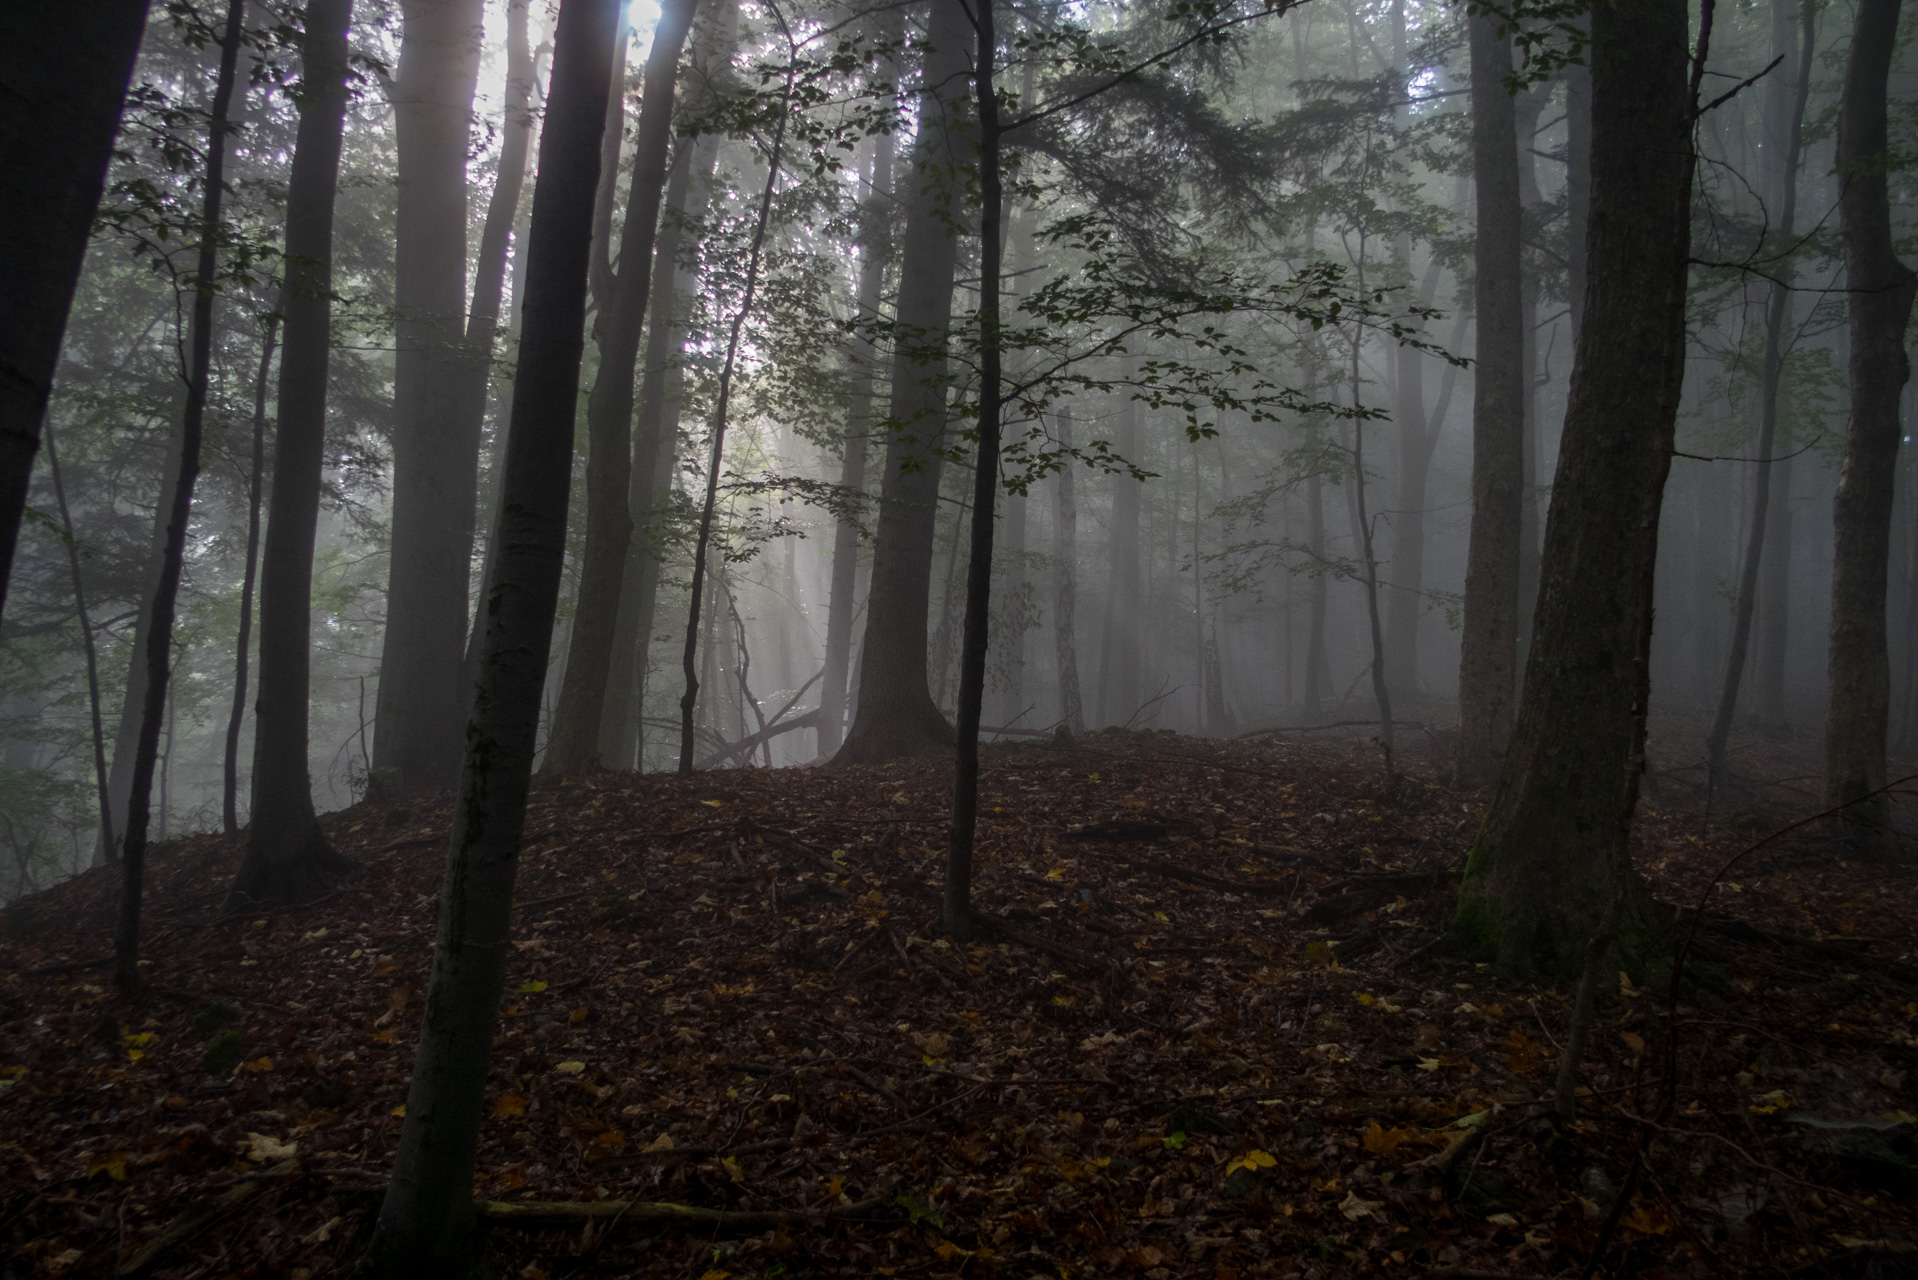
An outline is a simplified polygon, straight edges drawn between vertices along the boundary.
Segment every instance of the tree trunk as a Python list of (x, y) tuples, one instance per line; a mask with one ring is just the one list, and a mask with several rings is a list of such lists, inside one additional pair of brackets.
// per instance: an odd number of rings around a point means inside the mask
[(50, 419), (44, 426), (48, 462), (60, 517), (74, 595), (76, 620), (80, 631), (86, 670), (96, 794), (101, 830), (110, 842), (114, 824), (107, 777), (96, 647), (85, 595), (79, 547), (67, 502)]
[(602, 312), (595, 327), (600, 366), (587, 405), (588, 442), (586, 523), (576, 613), (560, 692), (542, 772), (555, 775), (592, 769), (599, 765), (602, 717), (613, 653), (625, 567), (633, 527), (629, 503), (632, 451), (631, 429), (637, 359), (654, 269), (654, 249), (669, 161), (674, 94), (679, 61), (697, 6), (696, 0), (668, 0), (662, 9), (645, 72), (634, 159), (610, 309)]
[[(852, 649), (859, 548), (858, 528), (852, 521), (841, 519), (835, 529), (818, 734), (818, 756), (829, 759), (840, 748), (845, 731)], [(866, 324), (877, 320), (891, 244), (893, 139), (889, 133), (874, 138), (869, 194), (862, 216), (860, 241), (862, 256), (857, 299), (858, 318)], [(865, 492), (867, 455), (875, 426), (873, 410), (879, 352), (876, 343), (859, 339), (852, 355), (851, 406), (839, 484), (848, 494)]]
[(928, 612), (941, 465), (936, 450), (942, 447), (947, 426), (946, 347), (956, 264), (959, 179), (954, 168), (968, 113), (965, 100), (972, 32), (963, 0), (932, 0), (930, 34), (918, 111), (919, 129), (905, 195), (897, 309), (899, 332), (893, 357), (887, 444), (858, 681), (859, 697), (853, 723), (834, 763), (882, 763), (900, 758), (941, 754), (953, 748), (953, 733), (928, 688)]
[[(1420, 695), (1418, 632), (1427, 605), (1424, 594), (1425, 512), (1430, 463), (1443, 423), (1443, 413), (1429, 417), (1424, 398), (1424, 354), (1411, 344), (1397, 344), (1395, 352), (1394, 416), (1398, 424), (1398, 477), (1391, 531), (1391, 592), (1387, 598), (1384, 630), (1387, 686), (1396, 698), (1413, 699)], [(1419, 290), (1421, 304), (1430, 306), (1435, 297), (1443, 262), (1434, 254)], [(1448, 391), (1454, 367), (1447, 365), (1446, 384)], [(1402, 252), (1409, 265), (1409, 237)], [(1441, 394), (1442, 407), (1449, 407), (1449, 395)]]
[(257, 704), (248, 845), (228, 897), (229, 910), (262, 901), (285, 902), (312, 895), (333, 883), (350, 865), (327, 844), (312, 805), (309, 764), (311, 605), (314, 549), (322, 489), (331, 339), (332, 241), (349, 72), (347, 35), (353, 0), (310, 0), (306, 13), (300, 117), (287, 197), (284, 347), (281, 357), (273, 478), (260, 582), (260, 684)]
[(381, 786), (448, 786), (458, 773), (467, 691), (461, 678), (467, 625), (478, 477), (479, 420), (468, 413), (462, 393), (475, 360), (466, 343), (468, 193), (467, 156), (479, 57), (483, 0), (402, 0), (403, 36), (393, 95), (398, 172), (394, 254), (395, 324), (392, 510), (386, 621), (375, 715), (374, 772)]
[(1308, 588), (1308, 627), (1303, 709), (1306, 718), (1316, 718), (1320, 712), (1323, 699), (1331, 694), (1331, 679), (1326, 645), (1327, 599), (1327, 576), (1325, 570), (1326, 539), (1322, 477), (1316, 472), (1307, 477), (1305, 486), (1308, 523), (1308, 552), (1313, 565)]
[(222, 780), (222, 818), (224, 835), (238, 834), (237, 800), (239, 743), (245, 717), (254, 601), (259, 553), (263, 499), (267, 384), (279, 331), (280, 315), (266, 317), (256, 384), (248, 488), (248, 513), (239, 622), (236, 635), (234, 683), (226, 733)]
[(1863, 851), (1876, 851), (1884, 818), (1884, 800), (1871, 795), (1886, 784), (1886, 745), (1889, 692), (1886, 611), (1890, 524), (1900, 432), (1900, 400), (1910, 369), (1903, 342), (1918, 278), (1895, 254), (1888, 188), (1888, 83), (1900, 9), (1900, 0), (1859, 0), (1839, 105), (1837, 163), (1851, 333), (1849, 367), (1851, 415), (1834, 507), (1834, 550), (1823, 798), (1827, 806), (1849, 805), (1844, 822), (1849, 839)]
[(71, 0), (60, 4), (14, 3), (0, 13), (0, 277), (8, 282), (8, 303), (0, 309), (0, 611), (4, 610), (11, 565), (65, 326), (103, 188), (124, 99), (147, 18), (147, 0)]
[[(1515, 973), (1559, 980), (1580, 973), (1588, 941), (1630, 877), (1628, 835), (1642, 770), (1652, 595), (1659, 520), (1683, 375), (1684, 327), (1693, 161), (1687, 79), (1687, 10), (1681, 0), (1623, 0), (1593, 9), (1592, 182), (1587, 290), (1555, 485), (1548, 516), (1536, 631), (1509, 758), (1466, 867), (1457, 922), (1468, 940)], [(1644, 922), (1632, 915), (1618, 938), (1629, 954)]]
[[(1060, 721), (1070, 733), (1077, 735), (1085, 729), (1077, 661), (1076, 614), (1077, 518), (1074, 475), (1076, 461), (1068, 457), (1053, 479), (1052, 551), (1057, 674), (1061, 710)], [(1059, 445), (1069, 450), (1073, 445), (1073, 419), (1070, 407), (1062, 407), (1055, 414)]]
[(1803, 29), (1793, 50), (1794, 34), (1787, 15), (1787, 0), (1772, 0), (1773, 52), (1787, 63), (1796, 61), (1794, 80), (1775, 75), (1767, 86), (1765, 121), (1768, 136), (1767, 156), (1782, 152), (1783, 162), (1772, 166), (1767, 195), (1768, 208), (1777, 221), (1777, 242), (1782, 259), (1774, 264), (1766, 305), (1764, 343), (1758, 391), (1760, 418), (1753, 470), (1753, 496), (1747, 541), (1741, 561), (1730, 646), (1715, 719), (1707, 741), (1707, 794), (1716, 795), (1728, 784), (1727, 746), (1737, 709), (1757, 604), (1770, 516), (1780, 388), (1787, 325), (1790, 321), (1792, 268), (1789, 255), (1794, 232), (1797, 179), (1802, 150), (1802, 127), (1815, 51), (1815, 10), (1810, 0), (1799, 0)]
[(152, 783), (167, 704), (174, 619), (200, 455), (211, 368), (212, 331), (227, 142), (227, 123), (243, 29), (245, 0), (229, 0), (209, 123), (189, 345), (177, 480), (167, 498), (167, 534), (158, 579), (149, 610), (151, 621), (145, 642), (146, 681), (122, 851), (122, 875), (115, 945), (115, 981), (123, 994), (132, 995), (143, 986), (138, 971), (138, 946)]
[(469, 1275), (478, 1269), (472, 1183), (487, 1074), (508, 953), (514, 883), (563, 564), (580, 374), (594, 191), (617, 11), (615, 0), (562, 0), (527, 250), (530, 262), (493, 568), (484, 589), (487, 628), (450, 844), (424, 1019), (395, 1164), (363, 1267), (366, 1275), (394, 1280)]
[[(1141, 519), (1141, 484), (1125, 472), (1112, 474), (1112, 512), (1109, 527), (1109, 583), (1102, 628), (1099, 697), (1096, 719), (1100, 725), (1125, 724), (1136, 708), (1142, 681), (1139, 638), (1141, 620), (1139, 534)], [(1114, 450), (1134, 466), (1140, 462), (1140, 430), (1136, 404), (1128, 396), (1115, 417)], [(1128, 384), (1133, 376), (1129, 359), (1121, 375)]]
[(1471, 789), (1497, 781), (1513, 727), (1515, 708), (1523, 453), (1523, 351), (1520, 254), (1522, 221), (1518, 173), (1515, 103), (1504, 82), (1511, 69), (1510, 47), (1492, 15), (1469, 17), (1474, 174), (1477, 198), (1475, 302), (1478, 325), (1473, 416), (1472, 517), (1464, 599), (1459, 686), (1460, 727), (1455, 765), (1456, 784)]

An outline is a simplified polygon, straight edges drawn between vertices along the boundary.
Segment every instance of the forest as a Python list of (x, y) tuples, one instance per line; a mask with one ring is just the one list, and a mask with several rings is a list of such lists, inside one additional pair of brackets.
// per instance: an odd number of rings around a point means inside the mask
[(1894, 0), (24, 0), (0, 16), (0, 492), (0, 1277), (1098, 1277), (1898, 1277), (1918, 1264), (1918, 450), (1903, 448), (1918, 235), (1918, 55)]

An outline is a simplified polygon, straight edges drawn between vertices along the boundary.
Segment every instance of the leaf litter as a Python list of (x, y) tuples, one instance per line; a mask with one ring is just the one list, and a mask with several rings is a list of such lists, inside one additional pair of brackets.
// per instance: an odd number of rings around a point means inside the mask
[[(1444, 935), (1458, 868), (1483, 804), (1443, 788), (1437, 750), (1388, 783), (1364, 744), (1231, 743), (1118, 731), (986, 753), (977, 859), (978, 940), (956, 947), (936, 927), (950, 773), (944, 765), (595, 777), (535, 785), (475, 1187), (489, 1261), (501, 1276), (1171, 1276), (1554, 1275), (1581, 1269), (1613, 1216), (1604, 1268), (1650, 1275), (1830, 1275), (1912, 1250), (1918, 1164), (1909, 1076), (1918, 1053), (1918, 981), (1908, 873), (1781, 850), (1723, 895), (1672, 1018), (1660, 984), (1622, 974), (1593, 1034), (1578, 1121), (1547, 1115), (1570, 993), (1516, 984), (1450, 951)], [(418, 796), (328, 816), (328, 835), (359, 867), (335, 893), (296, 908), (221, 916), (239, 842), (199, 835), (156, 849), (149, 874), (148, 999), (130, 1007), (104, 987), (115, 886), (98, 871), (9, 908), (0, 919), (0, 1232), (23, 1275), (318, 1276), (348, 1270), (367, 1236), (397, 1139), (427, 971), (449, 802)], [(1688, 902), (1749, 833), (1648, 806), (1636, 857), (1663, 897)], [(1612, 1212), (1636, 1141), (1648, 1152), (1630, 1204)], [(1668, 1059), (1679, 1087), (1668, 1122), (1652, 1118)]]

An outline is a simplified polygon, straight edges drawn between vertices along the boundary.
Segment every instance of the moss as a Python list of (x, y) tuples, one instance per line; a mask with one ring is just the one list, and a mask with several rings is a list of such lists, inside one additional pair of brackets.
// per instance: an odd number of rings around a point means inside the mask
[(1503, 927), (1490, 899), (1488, 881), (1493, 861), (1489, 845), (1482, 831), (1474, 842), (1468, 855), (1459, 892), (1458, 906), (1453, 919), (1453, 931), (1470, 951), (1489, 957), (1497, 952)]

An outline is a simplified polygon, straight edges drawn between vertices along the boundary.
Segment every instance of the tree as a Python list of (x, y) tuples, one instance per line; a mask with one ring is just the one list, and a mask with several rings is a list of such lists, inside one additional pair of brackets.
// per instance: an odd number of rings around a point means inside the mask
[(399, 65), (392, 89), (397, 157), (397, 208), (394, 235), (393, 469), (390, 562), (373, 753), (374, 776), (384, 785), (447, 785), (459, 768), (461, 726), (467, 699), (461, 658), (466, 637), (478, 478), (479, 421), (466, 410), (472, 356), (465, 342), (468, 209), (467, 156), (479, 57), (484, 0), (402, 0), (403, 29)]
[(534, 194), (520, 347), (492, 565), (483, 592), (486, 631), (449, 851), (425, 1013), (394, 1168), (363, 1266), (365, 1274), (396, 1280), (471, 1274), (477, 1266), (473, 1217), (473, 1178), (485, 1085), (509, 945), (513, 890), (564, 555), (595, 192), (618, 5), (615, 0), (562, 0)]
[(233, 910), (261, 901), (282, 902), (307, 897), (333, 884), (350, 866), (326, 841), (315, 814), (309, 774), (309, 712), (314, 548), (322, 487), (332, 335), (334, 217), (348, 93), (348, 34), (353, 0), (309, 0), (305, 14), (299, 123), (288, 187), (285, 243), (284, 336), (279, 375), (272, 486), (260, 576), (260, 665), (247, 847), (227, 900)]
[(1473, 409), (1472, 517), (1464, 600), (1459, 685), (1460, 726), (1454, 776), (1459, 786), (1480, 787), (1495, 781), (1513, 728), (1517, 654), (1525, 379), (1521, 295), (1521, 213), (1515, 103), (1506, 82), (1511, 74), (1511, 47), (1493, 14), (1469, 16), (1474, 183), (1477, 191), (1475, 300), (1477, 317), (1477, 355)]
[[(1075, 566), (1077, 561), (1077, 518), (1073, 467), (1069, 465), (1058, 470), (1053, 486), (1052, 537), (1054, 623), (1057, 680), (1061, 711), (1060, 721), (1066, 731), (1077, 735), (1085, 730), (1077, 659)], [(1055, 415), (1058, 445), (1066, 451), (1074, 448), (1072, 411), (1064, 406)], [(1195, 562), (1195, 576), (1202, 568)]]
[(600, 356), (599, 370), (587, 406), (588, 446), (586, 529), (576, 613), (543, 771), (558, 774), (592, 768), (600, 764), (600, 732), (627, 556), (633, 527), (629, 504), (632, 458), (631, 424), (638, 353), (654, 269), (654, 244), (670, 155), (674, 94), (680, 57), (697, 7), (696, 0), (666, 0), (646, 66), (633, 166), (619, 248), (619, 269), (610, 282), (610, 298), (602, 301), (595, 334)]
[(898, 298), (886, 445), (854, 719), (835, 764), (873, 763), (941, 753), (953, 746), (952, 730), (928, 690), (928, 614), (941, 463), (947, 425), (947, 340), (957, 259), (957, 168), (966, 163), (968, 53), (972, 32), (963, 0), (932, 0), (930, 26), (924, 45), (916, 136), (902, 200)]
[[(1631, 883), (1628, 838), (1643, 760), (1653, 577), (1660, 515), (1683, 373), (1691, 192), (1696, 71), (1688, 95), (1686, 5), (1679, 0), (1623, 0), (1593, 8), (1591, 33), (1592, 151), (1586, 293), (1557, 475), (1547, 523), (1536, 628), (1511, 745), (1488, 813), (1468, 858), (1456, 921), (1467, 940), (1510, 971), (1557, 979), (1580, 972), (1590, 938)], [(1694, 66), (1704, 64), (1711, 11), (1708, 6)]]
[(1901, 0), (1859, 0), (1838, 112), (1837, 172), (1850, 323), (1850, 420), (1834, 507), (1834, 544), (1823, 796), (1828, 807), (1850, 806), (1844, 820), (1851, 843), (1867, 851), (1880, 846), (1885, 804), (1875, 793), (1886, 784), (1886, 742), (1890, 685), (1886, 635), (1886, 597), (1896, 455), (1901, 440), (1900, 399), (1910, 371), (1904, 343), (1918, 278), (1896, 255), (1890, 205), (1887, 91)]
[(242, 32), (246, 0), (230, 0), (219, 47), (219, 64), (209, 117), (187, 364), (181, 371), (186, 391), (176, 478), (166, 499), (167, 533), (157, 584), (147, 610), (150, 620), (145, 639), (146, 681), (122, 847), (122, 874), (115, 944), (115, 980), (122, 993), (130, 996), (141, 988), (138, 954), (145, 854), (150, 820), (150, 796), (166, 710), (175, 616), (200, 455), (211, 367), (213, 319), (229, 115)]
[[(1109, 578), (1102, 630), (1097, 719), (1101, 725), (1125, 725), (1138, 708), (1141, 680), (1138, 616), (1142, 594), (1139, 552), (1141, 484), (1127, 472), (1116, 472), (1111, 476), (1112, 496), (1110, 531), (1108, 540)], [(1130, 459), (1140, 458), (1140, 432), (1136, 406), (1129, 398), (1120, 406), (1116, 418), (1113, 444), (1118, 455)], [(1131, 369), (1122, 372), (1122, 381), (1131, 382), (1137, 373)]]
[(256, 379), (247, 492), (247, 521), (239, 622), (235, 643), (233, 688), (228, 720), (222, 774), (222, 829), (230, 837), (240, 830), (237, 809), (239, 743), (245, 715), (263, 499), (268, 380), (277, 343), (283, 298), (274, 313), (264, 319), (260, 359)]
[(65, 4), (10, 4), (0, 18), (0, 247), (0, 277), (8, 281), (9, 303), (0, 310), (0, 611), (4, 611), (18, 534), (56, 365), (148, 10), (147, 0), (76, 0)]

